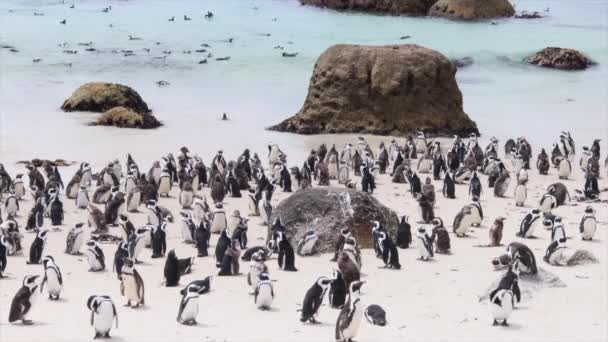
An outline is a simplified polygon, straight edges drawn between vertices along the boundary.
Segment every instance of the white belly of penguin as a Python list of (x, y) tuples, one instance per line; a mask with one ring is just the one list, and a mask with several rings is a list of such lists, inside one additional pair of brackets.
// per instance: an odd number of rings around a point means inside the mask
[(8, 202), (6, 206), (6, 211), (7, 215), (11, 216), (15, 215), (18, 211), (16, 200), (14, 198)]
[(169, 177), (162, 177), (160, 181), (158, 192), (160, 194), (166, 194), (168, 195), (170, 191), (170, 181)]
[(259, 308), (269, 308), (272, 304), (273, 301), (272, 290), (271, 286), (268, 284), (262, 284), (259, 288), (258, 290), (258, 294), (256, 300), (256, 306)]
[(61, 285), (59, 281), (57, 273), (54, 270), (50, 269), (46, 271), (47, 283), (46, 285), (48, 293), (55, 295), (59, 295), (61, 291)]
[(66, 189), (66, 197), (72, 199), (76, 198), (79, 192), (79, 188), (77, 184), (73, 184), (72, 186), (68, 187), (68, 189)]
[(470, 215), (464, 215), (461, 221), (459, 226), (456, 230), (456, 233), (459, 234), (464, 234), (468, 233), (469, 230), (472, 223), (472, 219), (471, 218), (472, 214), (468, 214)]
[(559, 165), (558, 176), (561, 178), (566, 178), (570, 176), (571, 171), (569, 162), (566, 160), (562, 160)]
[(198, 297), (196, 298), (190, 298), (187, 302), (182, 312), (181, 317), (182, 321), (196, 320), (196, 319), (198, 315)]
[(422, 159), (418, 168), (418, 172), (421, 173), (430, 173), (431, 167), (431, 163), (430, 159)]
[(264, 202), (262, 201), (260, 201), (258, 206), (260, 215), (264, 223), (268, 223), (269, 218), (265, 208), (264, 206)]
[(192, 235), (188, 226), (186, 223), (182, 223), (181, 228), (181, 235), (184, 242), (192, 242)]
[(90, 251), (86, 250), (85, 253), (88, 259), (90, 269), (97, 270), (101, 269), (101, 264), (97, 259), (94, 253)]
[(103, 301), (99, 306), (96, 313), (94, 313), (94, 327), (97, 332), (101, 333), (105, 333), (110, 331), (113, 323), (114, 317), (112, 303), (108, 301)]
[(559, 248), (553, 252), (549, 257), (549, 264), (558, 266), (565, 265), (566, 265), (568, 257), (567, 258), (566, 248)]
[(430, 254), (425, 245), (422, 237), (418, 237), (418, 242), (417, 246), (421, 257), (427, 259), (431, 258), (430, 257)]
[(337, 164), (329, 164), (328, 168), (329, 170), (329, 178), (332, 179), (337, 179), (338, 177), (338, 169)]
[(103, 179), (103, 183), (106, 184), (113, 186), (115, 185), (113, 179), (109, 173), (105, 173)]
[(582, 237), (586, 239), (588, 239), (593, 237), (596, 231), (596, 220), (592, 218), (587, 218), (583, 223), (583, 228)]
[(563, 226), (560, 226), (555, 228), (554, 227), (555, 231), (553, 241), (558, 241), (559, 239), (566, 238), (565, 233)]
[(85, 240), (85, 233), (83, 232), (79, 234), (78, 234), (74, 241), (71, 251), (72, 253), (76, 253), (80, 252), (80, 250)]
[(155, 168), (152, 172), (152, 177), (153, 177), (156, 184), (159, 184), (161, 175), (161, 169), (159, 168)]
[(89, 201), (88, 196), (81, 192), (80, 191), (77, 195), (76, 200), (76, 207), (79, 209), (86, 209), (88, 206), (89, 205)]
[(129, 301), (138, 302), (140, 300), (137, 288), (137, 284), (134, 276), (133, 275), (129, 275), (123, 274), (122, 276), (125, 296)]
[(471, 212), (470, 219), (471, 225), (478, 225), (482, 223), (482, 219), (478, 208), (475, 206), (471, 206)]
[(250, 196), (248, 196), (248, 200), (249, 216), (258, 216), (257, 209), (255, 201), (255, 199)]
[(82, 176), (81, 179), (80, 185), (90, 185), (92, 181), (92, 175), (90, 171), (85, 171)]
[(15, 194), (15, 196), (19, 199), (21, 199), (25, 194), (25, 188), (23, 184), (24, 183), (16, 183), (14, 188)]
[(317, 239), (312, 239), (305, 241), (300, 251), (301, 255), (309, 255), (313, 254), (313, 248)]
[(134, 212), (138, 210), (141, 200), (141, 193), (139, 192), (135, 192), (137, 193), (133, 193), (129, 202), (128, 201), (127, 210), (129, 212)]
[(495, 320), (499, 320), (500, 321), (508, 319), (513, 309), (513, 297), (509, 294), (504, 294), (501, 300), (502, 306), (499, 306), (493, 303), (492, 304), (492, 314)]
[(347, 340), (351, 339), (356, 336), (358, 331), (359, 327), (363, 314), (363, 310), (360, 304), (361, 303), (359, 303), (355, 306), (356, 310), (349, 325), (347, 327), (342, 333), (342, 337), (343, 336), (345, 340)]
[(125, 182), (125, 193), (128, 194), (136, 187), (135, 181), (131, 178), (128, 178)]
[(191, 191), (182, 191), (180, 194), (180, 203), (182, 207), (182, 208), (186, 209), (191, 207), (193, 203), (194, 195), (195, 194)]
[(218, 233), (222, 231), (222, 230), (226, 228), (226, 219), (224, 215), (215, 215), (212, 222), (211, 228), (211, 232), (214, 233)]
[(515, 201), (517, 205), (522, 206), (523, 206), (526, 200), (527, 196), (527, 190), (525, 186), (526, 185), (519, 184), (515, 189)]
[(138, 258), (145, 245), (145, 239), (142, 237), (137, 240), (132, 257), (136, 259)]
[(533, 236), (535, 230), (541, 223), (541, 219), (537, 219), (532, 223), (527, 231), (526, 230), (525, 237), (527, 238)]
[(251, 284), (252, 289), (255, 290), (260, 280), (259, 281), (259, 276), (261, 273), (261, 268), (256, 265), (250, 265), (249, 277)]

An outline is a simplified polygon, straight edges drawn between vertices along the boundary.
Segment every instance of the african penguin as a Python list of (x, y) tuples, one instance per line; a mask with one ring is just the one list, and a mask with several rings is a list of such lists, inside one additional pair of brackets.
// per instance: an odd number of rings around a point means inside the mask
[(274, 297), (274, 291), (272, 283), (267, 273), (263, 273), (259, 275), (259, 280), (255, 289), (254, 296), (254, 302), (257, 308), (261, 310), (270, 310)]
[(142, 277), (134, 267), (134, 260), (125, 257), (120, 272), (120, 291), (122, 296), (126, 297), (127, 301), (125, 305), (127, 307), (132, 307), (136, 308), (141, 305), (145, 305), (144, 293), (145, 293), (144, 283)]
[(36, 302), (39, 295), (38, 284), (35, 280), (40, 276), (36, 275), (29, 275), (24, 277), (22, 282), (22, 286), (15, 295), (12, 300), (10, 309), (8, 322), (11, 323), (21, 320), (24, 325), (30, 325), (34, 323), (28, 318)]
[(97, 272), (105, 270), (105, 256), (102, 249), (99, 246), (94, 240), (88, 240), (84, 248), (84, 253), (88, 260), (89, 268), (89, 272)]
[(66, 246), (65, 253), (73, 255), (80, 255), (81, 253), (80, 251), (83, 245), (86, 240), (86, 234), (84, 230), (84, 223), (76, 223), (71, 229), (67, 236), (66, 241)]
[(35, 239), (33, 240), (30, 248), (29, 259), (26, 263), (29, 264), (41, 264), (42, 260), (46, 253), (48, 230), (40, 230), (37, 234)]
[(356, 281), (350, 284), (348, 300), (341, 310), (336, 323), (335, 336), (336, 341), (347, 342), (352, 342), (358, 332), (360, 323), (364, 313), (363, 305), (360, 299), (360, 290), (364, 282), (362, 281)]
[(101, 338), (110, 338), (110, 331), (115, 320), (118, 328), (118, 320), (117, 311), (115, 305), (109, 296), (103, 295), (93, 295), (88, 298), (87, 303), (87, 307), (91, 312), (91, 319), (90, 321), (95, 331), (94, 339)]
[(59, 300), (63, 284), (63, 280), (62, 275), (60, 269), (54, 260), (52, 256), (48, 255), (43, 259), (44, 271), (44, 277), (40, 285), (40, 292), (42, 292), (46, 283), (48, 295), (50, 300)]
[(309, 322), (314, 324), (319, 323), (316, 319), (318, 311), (321, 306), (324, 297), (332, 281), (332, 280), (326, 277), (319, 277), (311, 287), (307, 291), (304, 298), (302, 305), (300, 321), (304, 323), (305, 322)]
[(417, 242), (419, 253), (420, 255), (418, 259), (423, 261), (427, 261), (433, 258), (434, 256), (433, 246), (432, 235), (431, 236), (427, 233), (426, 228), (422, 226), (418, 228), (417, 236), (418, 242)]
[(581, 235), (582, 240), (592, 240), (597, 228), (597, 221), (595, 215), (595, 211), (592, 206), (588, 206), (585, 210), (579, 226), (579, 230)]

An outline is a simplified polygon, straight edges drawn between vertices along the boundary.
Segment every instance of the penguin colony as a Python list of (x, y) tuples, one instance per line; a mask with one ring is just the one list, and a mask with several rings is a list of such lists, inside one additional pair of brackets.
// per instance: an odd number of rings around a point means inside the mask
[[(591, 148), (585, 147), (578, 163), (585, 175), (585, 185), (572, 196), (566, 186), (558, 181), (547, 188), (537, 204), (527, 198), (528, 172), (533, 172), (532, 148), (525, 138), (509, 139), (504, 146), (504, 159), (499, 158), (499, 141), (493, 137), (483, 150), (474, 134), (466, 140), (456, 137), (445, 152), (439, 141), (427, 139), (422, 131), (415, 137), (408, 137), (403, 146), (392, 140), (388, 149), (383, 142), (375, 152), (362, 137), (354, 144), (347, 143), (338, 154), (336, 146), (313, 149), (301, 167), (287, 168), (287, 155), (276, 145), (269, 145), (266, 166), (257, 154), (246, 150), (234, 161), (227, 161), (220, 150), (208, 166), (184, 146), (176, 157), (169, 153), (155, 161), (147, 172), (128, 154), (124, 165), (117, 158), (95, 174), (88, 162), (82, 162), (66, 187), (57, 166), (33, 162), (26, 165), (26, 177), (20, 173), (13, 179), (0, 163), (0, 187), (4, 212), (0, 216), (0, 277), (6, 277), (17, 255), (23, 254), (32, 267), (28, 274), (11, 276), (24, 278), (13, 298), (9, 312), (9, 323), (35, 324), (37, 297), (45, 293), (52, 302), (71, 295), (64, 288), (61, 264), (62, 258), (83, 257), (91, 274), (108, 271), (115, 272), (125, 308), (135, 309), (149, 305), (154, 310), (154, 298), (146, 298), (145, 287), (158, 279), (144, 279), (138, 269), (146, 267), (142, 260), (164, 259), (163, 287), (176, 287), (181, 299), (176, 305), (176, 321), (184, 325), (198, 325), (199, 296), (210, 292), (213, 276), (207, 276), (187, 283), (180, 281), (183, 276), (194, 272), (198, 258), (213, 258), (219, 276), (234, 276), (246, 272), (246, 285), (255, 307), (262, 311), (272, 310), (274, 297), (280, 293), (280, 283), (271, 276), (276, 272), (301, 272), (295, 258), (315, 255), (318, 238), (316, 219), (299, 240), (291, 242), (280, 216), (272, 220), (272, 195), (279, 190), (288, 193), (314, 186), (328, 186), (333, 181), (346, 187), (373, 193), (378, 175), (389, 174), (391, 182), (407, 184), (413, 201), (417, 201), (420, 211), (416, 223), (403, 214), (394, 236), (378, 221), (369, 222), (377, 266), (389, 270), (404, 270), (398, 252), (416, 245), (419, 261), (426, 262), (453, 253), (450, 239), (480, 234), (474, 228), (489, 227), (489, 247), (502, 246), (503, 237), (517, 240), (507, 244), (506, 253), (491, 261), (495, 269), (506, 271), (488, 297), (492, 324), (507, 326), (516, 303), (521, 301), (519, 274), (536, 274), (538, 270), (535, 253), (525, 245), (525, 239), (546, 235), (549, 242), (542, 259), (549, 265), (560, 265), (567, 256), (567, 241), (572, 236), (557, 208), (575, 202), (587, 203), (578, 230), (581, 241), (592, 241), (598, 226), (595, 203), (601, 202), (598, 181), (600, 174), (599, 140), (595, 140)], [(316, 324), (326, 296), (329, 306), (336, 310), (335, 341), (353, 341), (356, 337), (363, 317), (371, 324), (379, 326), (391, 324), (384, 309), (376, 304), (364, 306), (365, 278), (361, 273), (363, 262), (356, 232), (345, 226), (340, 232), (327, 276), (313, 276), (297, 311), (301, 324)], [(543, 148), (535, 159), (539, 175), (567, 179), (571, 174), (564, 161), (570, 166), (576, 155), (575, 144), (569, 132), (562, 132), (549, 157)], [(97, 291), (81, 301), (91, 312), (90, 322), (94, 338), (108, 338), (113, 327), (118, 327), (117, 299)], [(484, 218), (483, 196), (507, 197), (511, 178), (516, 183), (512, 205), (530, 208), (511, 235), (504, 217)], [(250, 220), (237, 210), (231, 212), (223, 208), (230, 198), (247, 197), (250, 216), (258, 216), (269, 231), (267, 242), (251, 247), (247, 237)], [(65, 231), (65, 256), (47, 254), (48, 235), (63, 233), (64, 201), (71, 201), (82, 220)], [(450, 232), (435, 208), (441, 196), (445, 199), (469, 198), (453, 219)], [(182, 243), (192, 245), (192, 255), (179, 259), (167, 238), (169, 231), (177, 231)], [(177, 217), (160, 203), (177, 200), (182, 210)], [(116, 244), (112, 262), (100, 246), (107, 243)], [(145, 216), (145, 224), (135, 225), (129, 216), (139, 213)], [(29, 249), (22, 245), (23, 232), (34, 236)], [(456, 192), (457, 184), (466, 184), (469, 190)], [(275, 257), (278, 267), (268, 267)], [(436, 190), (432, 180), (443, 183)], [(29, 213), (22, 205), (29, 202)]]

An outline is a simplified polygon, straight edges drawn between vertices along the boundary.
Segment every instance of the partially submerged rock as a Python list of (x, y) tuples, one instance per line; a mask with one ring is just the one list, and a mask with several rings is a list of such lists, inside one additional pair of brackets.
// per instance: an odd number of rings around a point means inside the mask
[(79, 111), (104, 112), (116, 107), (125, 107), (142, 114), (150, 112), (149, 108), (138, 93), (130, 87), (120, 84), (100, 82), (91, 82), (83, 85), (76, 89), (69, 98), (65, 100), (61, 108), (65, 111)]
[(418, 16), (422, 16), (426, 15), (429, 9), (436, 0), (384, 0), (380, 1), (376, 0), (300, 0), (301, 4), (315, 6), (325, 8), (329, 8), (337, 10), (347, 10), (381, 14), (403, 15)]
[(565, 70), (582, 70), (595, 64), (592, 60), (588, 58), (578, 51), (573, 49), (554, 47), (548, 47), (532, 55), (525, 58), (524, 61), (530, 64), (534, 64), (543, 67)]
[(286, 234), (294, 247), (309, 227), (314, 226), (316, 232), (319, 237), (317, 251), (324, 253), (333, 252), (335, 244), (340, 234), (340, 228), (351, 228), (361, 248), (372, 248), (373, 244), (371, 226), (371, 220), (378, 220), (394, 239), (399, 222), (396, 214), (391, 210), (383, 205), (374, 197), (370, 194), (351, 189), (328, 187), (300, 190), (281, 202), (273, 212), (272, 222), (279, 216), (286, 229)]
[(467, 56), (462, 58), (452, 59), (451, 61), (458, 69), (466, 67), (472, 65), (474, 62), (473, 58)]
[(437, 0), (431, 7), (428, 13), (429, 16), (444, 17), (449, 19), (462, 20), (472, 20), (489, 19), (514, 16), (515, 12), (514, 8), (508, 0)]
[(545, 17), (539, 13), (536, 11), (532, 12), (522, 11), (522, 12), (515, 14), (515, 16), (514, 17), (518, 19), (537, 19)]
[(107, 111), (97, 118), (96, 124), (100, 125), (121, 127), (122, 128), (135, 128), (148, 129), (160, 127), (161, 123), (151, 114), (147, 113), (141, 114), (125, 107), (115, 107)]
[(296, 115), (269, 129), (302, 134), (337, 133), (403, 134), (423, 129), (427, 134), (458, 135), (468, 135), (472, 133), (479, 133), (476, 125), (463, 110), (462, 95), (455, 80), (456, 67), (443, 55), (436, 51), (413, 44), (401, 45), (375, 46), (353, 45), (335, 45), (326, 50), (317, 60), (310, 82), (307, 98), (302, 108)]

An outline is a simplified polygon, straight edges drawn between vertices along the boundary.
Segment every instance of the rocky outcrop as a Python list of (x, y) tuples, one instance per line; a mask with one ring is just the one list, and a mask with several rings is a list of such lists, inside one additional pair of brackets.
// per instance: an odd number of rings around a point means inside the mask
[(93, 82), (84, 84), (74, 91), (72, 95), (66, 100), (61, 107), (63, 111), (79, 111), (104, 112), (116, 107), (126, 107), (138, 113), (147, 113), (151, 111), (138, 93), (130, 87), (119, 84), (100, 82)]
[(97, 118), (96, 124), (100, 125), (121, 127), (122, 128), (135, 128), (148, 129), (160, 127), (161, 123), (151, 114), (147, 113), (140, 114), (126, 107), (115, 107), (105, 112)]
[(275, 218), (280, 216), (283, 224), (286, 228), (286, 234), (295, 248), (298, 241), (309, 227), (313, 226), (319, 238), (317, 249), (321, 253), (333, 252), (335, 244), (340, 234), (340, 229), (348, 227), (352, 230), (361, 248), (373, 248), (373, 242), (371, 232), (371, 220), (378, 220), (387, 230), (394, 239), (398, 224), (398, 217), (394, 212), (383, 205), (372, 195), (351, 189), (327, 187), (300, 190), (281, 202), (273, 212), (272, 223)]
[(326, 50), (316, 62), (309, 86), (307, 98), (301, 110), (294, 116), (269, 129), (303, 134), (340, 133), (403, 134), (418, 130), (424, 130), (427, 134), (464, 135), (479, 133), (476, 125), (463, 110), (462, 95), (455, 80), (456, 67), (443, 54), (415, 44), (381, 46), (335, 45)]
[(366, 12), (382, 14), (420, 16), (426, 15), (430, 7), (437, 0), (299, 0), (302, 4), (338, 10), (346, 10)]
[(515, 14), (515, 10), (508, 0), (437, 0), (431, 7), (428, 13), (429, 16), (444, 17), (449, 19), (462, 20), (473, 20), (488, 19), (506, 17), (510, 17)]
[(577, 50), (557, 47), (548, 47), (524, 59), (525, 62), (543, 67), (560, 69), (565, 70), (583, 70), (595, 63)]

